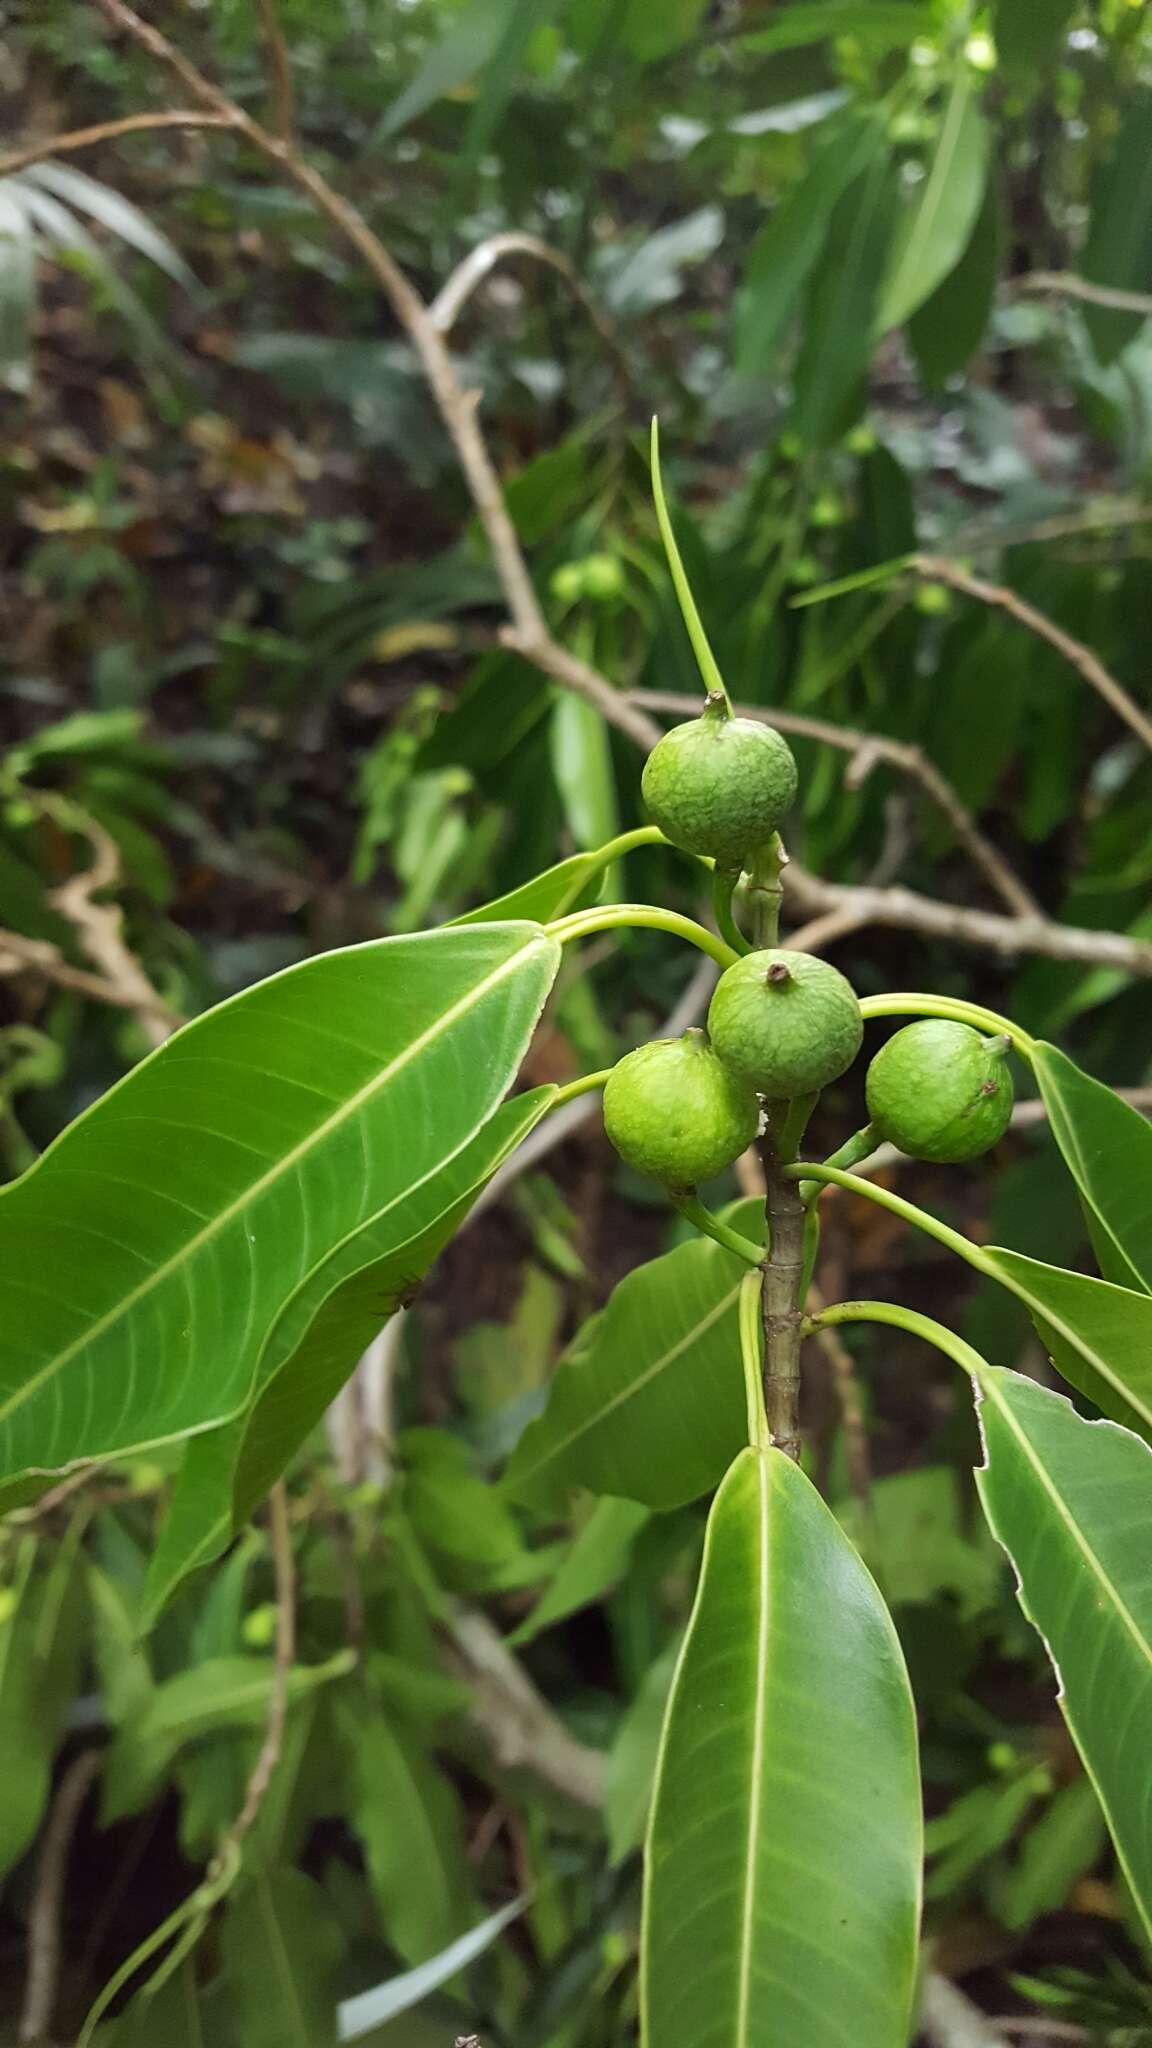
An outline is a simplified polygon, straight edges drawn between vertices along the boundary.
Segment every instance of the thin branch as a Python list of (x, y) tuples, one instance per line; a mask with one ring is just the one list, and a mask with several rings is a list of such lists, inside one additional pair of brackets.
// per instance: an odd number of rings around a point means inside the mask
[(1013, 294), (1052, 293), (1113, 310), (1152, 316), (1152, 295), (1094, 283), (1073, 273), (1061, 271), (1036, 271), (1011, 279), (1009, 288)]
[[(955, 790), (918, 745), (782, 709), (739, 704), (734, 707), (739, 715), (772, 723), (778, 730), (829, 745), (854, 757), (846, 774), (850, 787), (859, 787), (876, 762), (887, 762), (918, 783), (946, 819), (973, 862), (1011, 910), (1022, 916), (1040, 915), (1038, 905), (990, 840), (986, 838)], [(631, 691), (627, 701), (653, 711), (690, 716), (699, 709), (698, 700), (679, 693)]]
[(912, 931), (986, 950), (1005, 958), (1035, 956), (1114, 969), (1140, 978), (1152, 976), (1152, 943), (1123, 934), (1064, 925), (1040, 916), (1015, 918), (936, 901), (903, 887), (872, 888), (866, 885), (830, 885), (793, 863), (787, 872), (786, 895), (806, 915), (855, 912), (858, 923)]
[(912, 557), (909, 566), (923, 578), (942, 583), (989, 606), (1006, 611), (1065, 658), (1144, 743), (1152, 750), (1152, 720), (1103, 664), (1097, 655), (1009, 587), (977, 577), (949, 559), (919, 554)]
[(460, 1608), (446, 1624), (462, 1672), (474, 1689), (470, 1716), (501, 1767), (527, 1769), (580, 1806), (596, 1810), (603, 1802), (607, 1754), (581, 1744), (552, 1712), (486, 1615)]
[(991, 2023), (1004, 2034), (1019, 2039), (1039, 2041), (1041, 2048), (1054, 2048), (1054, 2044), (1066, 2042), (1075, 2043), (1088, 2043), (1094, 2038), (1086, 2028), (1075, 2023), (1042, 2016), (1026, 2017), (1004, 2016)]
[(247, 1786), (244, 1801), (216, 1860), (221, 1864), (229, 1853), (238, 1849), (255, 1823), (281, 1755), (287, 1716), (289, 1682), (296, 1655), (296, 1575), (286, 1486), (282, 1480), (273, 1485), (269, 1497), (270, 1528), (277, 1601), (273, 1683), (262, 1744)]
[(164, 129), (183, 129), (228, 128), (234, 125), (229, 116), (194, 110), (174, 110), (130, 115), (115, 120), (49, 136), (0, 158), (0, 177), (11, 175), (35, 163), (110, 141), (132, 133)]
[(921, 2033), (931, 2048), (1009, 2048), (1006, 2040), (980, 2008), (944, 1976), (935, 1971), (927, 1971), (923, 1981), (919, 2021)]
[[(141, 1013), (143, 1008), (138, 994), (88, 971), (72, 967), (52, 942), (33, 939), (0, 927), (0, 976), (26, 969), (37, 971), (59, 986), (69, 988), (94, 1000)], [(147, 1007), (166, 1036), (178, 1027), (181, 1019), (157, 996)]]
[(113, 838), (95, 820), (80, 814), (69, 805), (63, 821), (82, 830), (95, 851), (92, 865), (50, 893), (49, 903), (73, 924), (86, 953), (102, 971), (105, 982), (122, 993), (125, 1006), (135, 1011), (141, 1028), (153, 1048), (167, 1040), (176, 1022), (123, 938), (123, 915), (117, 903), (98, 903), (95, 896), (120, 881), (120, 854)]
[(57, 1994), (62, 1951), (61, 1916), (69, 1858), (75, 1830), (85, 1801), (103, 1765), (103, 1752), (91, 1747), (75, 1757), (61, 1777), (41, 1839), (28, 1926), (28, 1969), (18, 2037), (21, 2042), (36, 2043), (48, 2040)]
[(282, 140), (289, 143), (294, 139), (296, 127), (295, 96), (290, 57), (274, 0), (256, 0), (262, 31), (267, 49), (271, 91), (276, 131)]
[(557, 272), (565, 281), (612, 358), (616, 371), (625, 387), (632, 389), (632, 371), (615, 329), (566, 257), (537, 236), (518, 231), (494, 234), (473, 248), (455, 269), (428, 308), (428, 317), (440, 333), (448, 335), (470, 297), (497, 265), (515, 256), (525, 256)]

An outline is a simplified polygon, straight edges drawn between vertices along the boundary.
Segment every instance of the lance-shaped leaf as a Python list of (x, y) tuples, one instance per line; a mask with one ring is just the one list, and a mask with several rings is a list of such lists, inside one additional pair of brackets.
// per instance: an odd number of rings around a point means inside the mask
[(967, 246), (983, 201), (988, 151), (988, 131), (976, 97), (971, 73), (965, 66), (957, 75), (945, 107), (934, 154), (897, 238), (890, 273), (882, 294), (876, 323), (878, 334), (890, 331), (923, 304), (955, 267)]
[(0, 1199), (0, 1329), (0, 1476), (127, 1450), (219, 1424), (250, 1398), (259, 1351), (271, 1325), (306, 1277), (365, 1222), (401, 1205), (465, 1145), (491, 1114), (517, 1069), (555, 972), (560, 949), (537, 925), (509, 922), (374, 942), (310, 960), (225, 1003), (178, 1034), (67, 1130), (28, 1174)]
[(1052, 1358), (1063, 1376), (1110, 1416), (1142, 1434), (1152, 1436), (1152, 1296), (1085, 1275), (1053, 1267), (1009, 1250), (981, 1248), (973, 1264), (1008, 1287), (1025, 1303)]
[(259, 1872), (236, 1888), (228, 1900), (221, 1925), (221, 1954), (238, 2048), (336, 2048), (335, 1975), (346, 1944), (323, 1888), (300, 1871)]
[(1107, 1278), (1125, 1287), (1152, 1292), (1152, 1124), (1112, 1090), (1083, 1072), (1056, 1047), (1040, 1041), (1033, 1050), (1033, 1063), (1055, 1139), (1081, 1194), (1098, 1259)]
[(150, 1563), (141, 1621), (149, 1627), (186, 1573), (214, 1559), (257, 1505), (311, 1431), (383, 1324), (409, 1297), (458, 1227), (492, 1172), (530, 1130), (555, 1098), (556, 1089), (544, 1086), (504, 1103), (459, 1154), (423, 1183), (398, 1210), (393, 1204), (340, 1246), (303, 1282), (275, 1322), (256, 1366), (256, 1398), (239, 1416), (189, 1441), (163, 1529)]
[(1111, 1422), (1091, 1423), (1080, 1417), (1065, 1399), (1012, 1372), (987, 1366), (976, 1375), (987, 1465), (978, 1475), (981, 1498), (992, 1529), (1011, 1557), (1018, 1576), (1021, 1605), (1045, 1641), (1057, 1672), (1062, 1709), (1098, 1794), (1139, 1912), (1152, 1936), (1152, 1816), (1148, 1764), (1152, 1751), (1152, 1573), (1149, 1569), (1149, 1528), (1152, 1521), (1152, 1452), (1141, 1440)]
[[(738, 1338), (737, 1305), (745, 1263), (710, 1240), (701, 1237), (632, 1272), (617, 1286), (603, 1311), (585, 1325), (558, 1368), (545, 1412), (528, 1427), (510, 1463), (505, 1484), (516, 1497), (549, 1504), (574, 1485), (666, 1510), (697, 1498), (715, 1484), (746, 1437), (746, 1408)], [(757, 1230), (759, 1205), (750, 1201), (737, 1206), (728, 1219), (749, 1235)]]
[(904, 2048), (909, 2037), (916, 1968), (922, 1838), (915, 1720), (905, 1667), (888, 1611), (858, 1555), (809, 1481), (782, 1453), (747, 1448), (731, 1467), (712, 1506), (698, 1595), (671, 1692), (647, 1843), (641, 1986), (644, 2048), (752, 2048), (759, 2043), (801, 2043), (806, 2048)]

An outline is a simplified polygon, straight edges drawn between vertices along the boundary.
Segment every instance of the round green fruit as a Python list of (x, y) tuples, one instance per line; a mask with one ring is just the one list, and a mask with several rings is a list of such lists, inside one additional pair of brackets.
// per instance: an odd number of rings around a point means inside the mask
[(629, 1164), (673, 1189), (688, 1189), (717, 1175), (755, 1139), (759, 1126), (759, 1106), (753, 1092), (719, 1062), (702, 1030), (690, 1030), (680, 1039), (651, 1042), (622, 1058), (606, 1083), (603, 1100), (605, 1129), (618, 1154)]
[(804, 953), (781, 948), (750, 953), (724, 972), (714, 992), (707, 1022), (715, 1053), (728, 1068), (762, 1094), (777, 1100), (813, 1094), (840, 1076), (856, 1056), (864, 1033), (860, 1004), (849, 982), (831, 964)]
[(1001, 1138), (1011, 1118), (1015, 1092), (1006, 1060), (1009, 1042), (1005, 1036), (987, 1037), (965, 1024), (941, 1019), (924, 1019), (897, 1031), (871, 1062), (865, 1083), (868, 1113), (878, 1135), (911, 1157), (939, 1163), (961, 1163), (983, 1154)]
[(642, 794), (650, 816), (673, 844), (688, 852), (710, 856), (724, 869), (742, 868), (755, 849), (770, 840), (795, 798), (798, 774), (790, 748), (778, 732), (760, 721), (731, 716), (721, 696), (709, 700), (701, 717), (673, 727), (650, 753), (642, 775)]

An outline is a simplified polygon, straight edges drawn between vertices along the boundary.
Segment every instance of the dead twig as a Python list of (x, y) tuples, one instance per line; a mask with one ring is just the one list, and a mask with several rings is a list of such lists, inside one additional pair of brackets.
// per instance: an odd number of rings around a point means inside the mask
[[(0, 975), (29, 970), (37, 971), (58, 986), (69, 988), (94, 1000), (141, 1013), (143, 1007), (139, 995), (100, 976), (72, 966), (54, 944), (0, 928)], [(178, 1027), (181, 1020), (157, 995), (149, 1007), (165, 1037)]]
[(92, 1747), (73, 1758), (60, 1779), (41, 1839), (28, 1924), (28, 1968), (18, 2035), (20, 2042), (37, 2043), (48, 2041), (57, 1996), (62, 1949), (61, 1918), (68, 1863), (74, 1834), (83, 1805), (103, 1765), (103, 1751)]
[(580, 1743), (554, 1715), (486, 1615), (461, 1609), (446, 1623), (458, 1668), (473, 1688), (470, 1716), (499, 1765), (508, 1769), (525, 1768), (582, 1807), (596, 1809), (603, 1803), (607, 1756)]
[(1009, 2048), (1005, 2037), (983, 2013), (980, 2008), (944, 1976), (935, 1971), (927, 1971), (923, 1981), (919, 2021), (922, 2037), (933, 2048)]
[(517, 256), (526, 256), (560, 274), (585, 313), (611, 357), (619, 379), (626, 389), (632, 389), (631, 367), (614, 328), (567, 258), (540, 238), (524, 232), (503, 232), (488, 237), (465, 256), (428, 307), (428, 317), (441, 334), (449, 334), (470, 297), (498, 265)]
[[(950, 824), (958, 840), (988, 882), (1012, 911), (1023, 916), (1040, 915), (1036, 902), (991, 841), (987, 839), (953, 787), (917, 745), (782, 709), (740, 704), (734, 707), (739, 715), (770, 722), (781, 731), (829, 745), (852, 756), (847, 779), (857, 788), (877, 762), (887, 762), (917, 784)], [(689, 717), (699, 710), (698, 700), (679, 693), (630, 691), (628, 701), (649, 710)]]
[(1061, 271), (1034, 271), (1010, 280), (1010, 291), (1014, 294), (1052, 293), (1086, 303), (1114, 310), (1152, 316), (1152, 295), (1140, 292), (1094, 283), (1073, 273)]
[(286, 1486), (282, 1480), (273, 1485), (269, 1497), (269, 1517), (276, 1592), (276, 1629), (273, 1682), (262, 1744), (247, 1785), (243, 1804), (218, 1854), (218, 1864), (238, 1849), (256, 1821), (281, 1755), (288, 1708), (288, 1688), (296, 1653), (296, 1575)]
[(1152, 750), (1152, 721), (1092, 650), (1062, 628), (1008, 586), (991, 583), (946, 558), (917, 554), (912, 557), (909, 565), (920, 577), (944, 584), (991, 607), (1002, 609), (1061, 654), (1147, 746)]
[(92, 865), (52, 892), (48, 901), (74, 925), (84, 950), (99, 968), (106, 985), (121, 992), (123, 1006), (136, 1011), (141, 1030), (154, 1048), (165, 1041), (175, 1027), (175, 1020), (123, 939), (123, 917), (118, 904), (96, 902), (96, 895), (120, 880), (120, 854), (110, 835), (93, 818), (79, 818), (70, 808), (65, 822), (79, 826), (95, 850)]
[(50, 136), (0, 157), (0, 177), (9, 176), (39, 162), (64, 154), (72, 153), (138, 132), (167, 129), (229, 128), (233, 125), (230, 116), (196, 110), (173, 110), (140, 113)]

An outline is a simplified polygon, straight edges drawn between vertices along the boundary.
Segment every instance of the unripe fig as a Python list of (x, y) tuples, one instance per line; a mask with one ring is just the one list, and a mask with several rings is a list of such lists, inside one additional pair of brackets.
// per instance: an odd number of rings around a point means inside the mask
[(731, 716), (721, 694), (709, 698), (701, 716), (672, 728), (655, 746), (643, 769), (642, 794), (650, 816), (674, 845), (693, 853), (712, 856), (722, 869), (740, 869), (758, 847), (770, 840), (796, 796), (797, 772), (791, 750), (778, 732), (760, 721)]
[(855, 1058), (863, 1036), (863, 1021), (858, 999), (844, 976), (828, 963), (805, 953), (782, 949), (751, 952), (728, 969), (718, 982), (709, 1011), (708, 1028), (717, 1057), (732, 1071), (765, 1096), (784, 1100), (817, 1092), (841, 1075)]
[(754, 1092), (723, 1066), (713, 1053), (704, 1030), (692, 1029), (679, 1039), (650, 1042), (622, 1058), (606, 1083), (603, 1100), (605, 1129), (618, 1154), (629, 1164), (673, 1189), (690, 1189), (721, 1172), (757, 1137), (760, 1110)]
[(911, 1157), (939, 1163), (957, 1163), (975, 1158), (993, 1146), (1008, 1128), (1015, 1094), (1006, 1059), (1010, 1041), (1004, 1036), (987, 1037), (964, 1023), (934, 1018), (921, 1020), (897, 1031), (871, 1062), (866, 1079), (866, 1098), (870, 1118), (878, 1135)]

